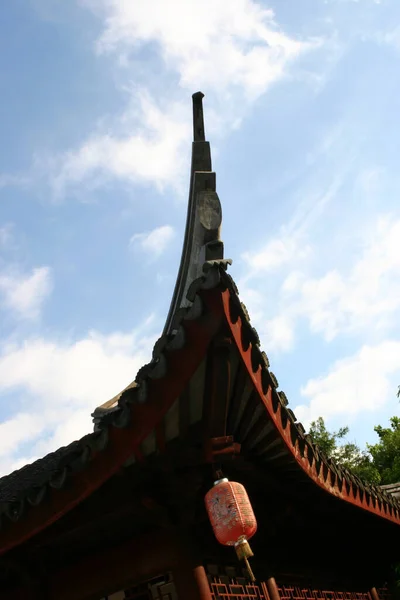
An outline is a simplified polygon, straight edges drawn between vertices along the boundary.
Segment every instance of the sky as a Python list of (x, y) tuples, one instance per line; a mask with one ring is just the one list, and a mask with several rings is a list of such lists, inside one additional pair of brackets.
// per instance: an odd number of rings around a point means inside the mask
[(350, 426), (349, 441), (376, 443), (375, 424), (387, 425), (391, 416), (400, 414), (396, 393), (400, 378), (400, 109), (400, 2), (394, 0), (102, 0), (15, 0), (2, 3), (0, 14), (0, 471), (3, 475), (91, 431), (91, 412), (133, 380), (139, 367), (149, 361), (153, 344), (162, 331), (178, 270), (186, 215), (191, 145), (191, 93), (204, 91), (205, 125), (223, 211), (223, 236), (226, 257), (234, 259), (230, 270), (257, 329), (273, 370), (298, 419), (306, 425), (321, 415), (330, 429)]

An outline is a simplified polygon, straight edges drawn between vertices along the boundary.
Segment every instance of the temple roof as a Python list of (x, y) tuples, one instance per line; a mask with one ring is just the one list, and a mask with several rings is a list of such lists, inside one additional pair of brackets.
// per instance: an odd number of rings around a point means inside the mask
[(390, 494), (396, 498), (400, 499), (400, 482), (396, 482), (398, 483), (389, 484), (380, 486), (382, 490), (386, 493)]
[[(114, 398), (95, 411), (95, 431), (31, 464), (0, 479), (0, 517), (4, 523), (0, 535), (0, 554), (21, 543), (56, 520), (91, 494), (129, 461), (143, 461), (149, 455), (166, 452), (170, 442), (180, 437), (182, 430), (211, 419), (215, 419), (210, 437), (231, 435), (248, 461), (255, 461), (261, 472), (269, 470), (282, 474), (291, 485), (321, 491), (392, 523), (400, 524), (400, 503), (391, 490), (365, 484), (358, 477), (326, 457), (313, 442), (288, 406), (287, 400), (269, 366), (268, 358), (260, 347), (260, 340), (241, 301), (234, 281), (226, 272), (227, 267), (220, 238), (221, 208), (215, 189), (215, 174), (211, 172), (209, 144), (205, 141), (201, 93), (194, 94), (194, 136), (189, 204), (182, 258), (171, 306), (163, 333), (155, 345), (151, 361), (139, 370), (134, 382)], [(229, 374), (221, 380), (224, 387), (214, 394), (214, 402), (221, 402), (221, 406), (210, 406), (206, 384), (208, 363), (217, 356), (216, 341), (222, 336), (230, 363)], [(210, 452), (204, 447), (204, 462), (211, 461)]]

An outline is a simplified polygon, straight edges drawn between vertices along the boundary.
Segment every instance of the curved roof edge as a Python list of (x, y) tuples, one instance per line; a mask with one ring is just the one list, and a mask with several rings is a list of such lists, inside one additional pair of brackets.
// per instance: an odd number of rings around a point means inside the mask
[(222, 294), (226, 320), (248, 372), (271, 421), (292, 457), (305, 474), (318, 486), (330, 494), (351, 504), (392, 522), (400, 526), (400, 500), (395, 491), (400, 490), (400, 485), (382, 486), (367, 483), (350, 471), (339, 464), (332, 458), (328, 458), (313, 440), (288, 406), (288, 399), (283, 391), (278, 391), (279, 385), (275, 375), (271, 372), (268, 357), (260, 348), (260, 341), (257, 331), (251, 324), (248, 312), (244, 304), (240, 302), (237, 286), (230, 275), (221, 271), (221, 283), (225, 290)]

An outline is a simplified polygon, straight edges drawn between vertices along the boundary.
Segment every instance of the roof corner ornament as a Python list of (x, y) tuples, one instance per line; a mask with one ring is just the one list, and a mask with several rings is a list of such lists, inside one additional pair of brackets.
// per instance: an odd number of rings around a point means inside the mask
[(216, 176), (212, 169), (210, 145), (205, 139), (203, 104), (204, 93), (198, 92), (192, 95), (193, 107), (193, 136), (191, 170), (188, 208), (185, 232), (180, 266), (170, 307), (163, 334), (173, 333), (175, 329), (174, 318), (177, 311), (181, 308), (189, 306), (190, 302), (187, 298), (187, 292), (192, 282), (202, 276), (204, 264), (208, 261), (219, 261), (223, 259), (223, 243), (220, 237), (220, 231), (222, 220), (222, 209), (216, 190)]

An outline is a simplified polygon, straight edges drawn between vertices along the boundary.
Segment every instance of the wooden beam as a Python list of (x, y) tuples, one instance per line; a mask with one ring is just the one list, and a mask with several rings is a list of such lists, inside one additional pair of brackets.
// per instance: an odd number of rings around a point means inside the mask
[(231, 374), (231, 360), (232, 340), (222, 332), (213, 340), (207, 359), (206, 376), (204, 390), (204, 442), (205, 458), (206, 462), (214, 463), (220, 460), (220, 456), (214, 456), (212, 440), (216, 438), (221, 439), (226, 439), (228, 413), (231, 396), (232, 379)]
[(190, 386), (187, 387), (180, 396), (179, 401), (179, 434), (180, 438), (186, 439), (189, 431), (190, 425)]

